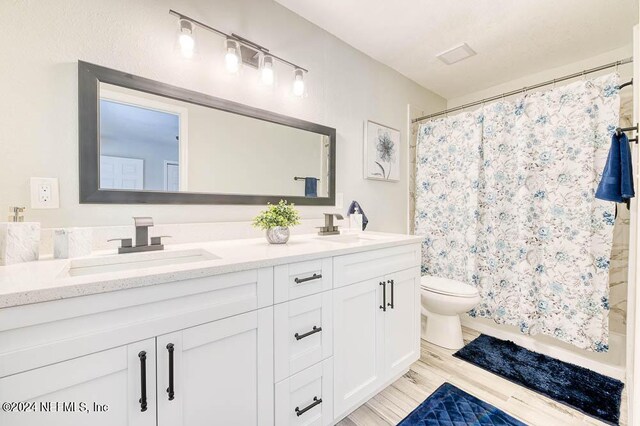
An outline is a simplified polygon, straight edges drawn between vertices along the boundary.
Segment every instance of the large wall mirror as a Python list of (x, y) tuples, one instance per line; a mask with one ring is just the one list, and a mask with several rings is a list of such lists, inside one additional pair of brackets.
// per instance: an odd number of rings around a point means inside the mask
[(79, 62), (80, 192), (80, 203), (226, 204), (263, 204), (284, 199), (300, 205), (333, 205), (335, 201), (335, 129), (258, 109), (84, 62)]

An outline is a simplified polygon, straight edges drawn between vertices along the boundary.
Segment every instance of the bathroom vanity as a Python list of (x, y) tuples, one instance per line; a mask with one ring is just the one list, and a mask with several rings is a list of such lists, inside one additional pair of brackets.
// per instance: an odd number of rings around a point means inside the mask
[(269, 425), (334, 424), (407, 371), (420, 354), (420, 237), (366, 233), (355, 235), (293, 237), (287, 246), (268, 245), (263, 239), (226, 241), (170, 246), (165, 252), (115, 255), (113, 251), (75, 260), (46, 260), (0, 268), (0, 401), (14, 403), (0, 413), (0, 424), (15, 425), (203, 425)]

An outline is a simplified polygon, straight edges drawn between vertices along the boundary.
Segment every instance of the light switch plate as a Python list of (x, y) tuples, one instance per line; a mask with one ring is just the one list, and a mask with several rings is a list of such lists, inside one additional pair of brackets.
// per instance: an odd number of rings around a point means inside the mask
[(44, 178), (32, 177), (30, 180), (31, 204), (31, 209), (55, 209), (59, 208), (59, 186), (57, 178)]

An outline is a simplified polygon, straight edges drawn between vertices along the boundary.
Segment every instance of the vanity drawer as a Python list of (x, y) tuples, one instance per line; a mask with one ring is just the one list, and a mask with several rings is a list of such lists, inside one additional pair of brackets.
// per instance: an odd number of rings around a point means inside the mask
[(328, 359), (276, 384), (275, 389), (275, 424), (279, 426), (308, 425), (324, 426), (332, 424), (333, 418), (333, 358)]
[(403, 270), (413, 268), (420, 265), (421, 261), (421, 244), (410, 244), (384, 249), (374, 250), (352, 254), (334, 257), (333, 265), (334, 269), (334, 287), (340, 287), (351, 284), (364, 281)]
[(274, 303), (280, 303), (289, 300), (295, 299), (328, 290), (333, 287), (332, 264), (332, 258), (324, 258), (310, 261), (300, 262), (283, 265), (279, 265), (274, 268)]
[(275, 381), (277, 382), (331, 356), (333, 348), (333, 320), (332, 297), (331, 292), (326, 292), (311, 296), (274, 306), (274, 323)]

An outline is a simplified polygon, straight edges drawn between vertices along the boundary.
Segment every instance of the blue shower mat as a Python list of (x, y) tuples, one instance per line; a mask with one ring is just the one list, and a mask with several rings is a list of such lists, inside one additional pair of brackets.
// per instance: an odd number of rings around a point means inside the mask
[(404, 419), (397, 426), (527, 426), (521, 422), (495, 407), (465, 392), (449, 383), (444, 383)]
[(608, 377), (585, 368), (561, 361), (551, 357), (528, 350), (513, 343), (485, 335), (480, 336), (453, 355), (524, 387), (539, 393), (609, 424), (618, 425), (622, 392), (624, 385), (621, 381)]

